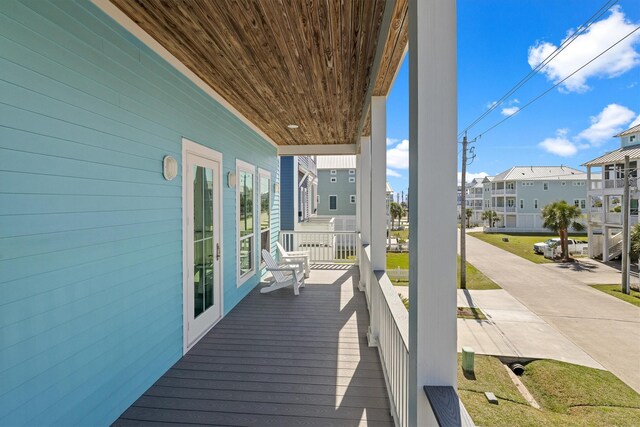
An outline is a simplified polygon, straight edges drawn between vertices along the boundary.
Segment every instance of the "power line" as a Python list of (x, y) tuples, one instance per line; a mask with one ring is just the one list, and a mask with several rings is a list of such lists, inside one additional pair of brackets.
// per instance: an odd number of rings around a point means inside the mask
[(598, 19), (620, 0), (607, 0), (604, 5), (582, 24), (550, 54), (497, 101), (491, 105), (489, 109), (484, 112), (463, 130), (458, 135), (458, 139), (466, 131), (470, 130), (473, 127), (501, 105), (512, 95), (544, 68), (575, 40), (581, 35)]
[(590, 64), (627, 38), (640, 29), (640, 25), (612, 45), (567, 76), (540, 94), (524, 105), (517, 111), (501, 120), (484, 131), (478, 134), (475, 138), (480, 138), (487, 133), (503, 123), (507, 120), (519, 114), (523, 110), (530, 105), (550, 92), (565, 81)]

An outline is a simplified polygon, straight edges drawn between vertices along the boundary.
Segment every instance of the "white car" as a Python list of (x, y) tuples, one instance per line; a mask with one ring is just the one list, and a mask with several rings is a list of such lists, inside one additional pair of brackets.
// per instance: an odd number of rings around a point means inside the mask
[[(560, 238), (552, 238), (544, 242), (540, 242), (533, 245), (533, 249), (535, 253), (542, 254), (547, 247), (552, 246), (555, 248), (559, 248), (560, 244)], [(570, 254), (578, 254), (582, 253), (588, 247), (588, 243), (585, 241), (580, 241), (572, 239), (568, 239), (568, 250)]]

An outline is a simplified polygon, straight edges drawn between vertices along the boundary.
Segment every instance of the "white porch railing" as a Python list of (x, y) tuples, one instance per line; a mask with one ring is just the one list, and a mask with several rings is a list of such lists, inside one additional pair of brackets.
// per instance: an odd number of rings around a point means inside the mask
[(309, 252), (311, 262), (355, 262), (357, 246), (357, 234), (353, 232), (323, 231), (280, 231), (280, 242), (286, 251), (293, 251), (304, 250)]
[(599, 181), (591, 181), (590, 184), (590, 189), (593, 190), (601, 190), (603, 187), (602, 181), (598, 180)]
[(622, 224), (622, 218), (621, 213), (617, 212), (607, 212), (605, 216), (605, 222), (609, 224)]
[(408, 395), (409, 391), (408, 372), (409, 367), (408, 334), (408, 312), (385, 272), (371, 270), (369, 246), (360, 251), (360, 275), (365, 277), (366, 285), (365, 289), (372, 325), (372, 330), (377, 331), (377, 345), (382, 364), (391, 406), (391, 410), (397, 426), (403, 427), (408, 425)]
[(594, 223), (602, 223), (603, 219), (603, 215), (602, 211), (591, 211), (590, 214), (590, 221)]

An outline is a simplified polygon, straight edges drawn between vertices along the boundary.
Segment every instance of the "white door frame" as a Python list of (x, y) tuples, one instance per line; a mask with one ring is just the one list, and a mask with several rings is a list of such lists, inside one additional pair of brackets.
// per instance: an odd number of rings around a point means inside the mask
[[(183, 256), (183, 278), (182, 282), (183, 296), (183, 354), (185, 354), (212, 328), (222, 319), (224, 312), (224, 274), (223, 270), (224, 260), (223, 230), (222, 226), (223, 208), (223, 192), (222, 177), (223, 157), (221, 153), (209, 148), (196, 143), (186, 138), (182, 138), (182, 234)], [(188, 335), (188, 325), (189, 317), (188, 310), (189, 304), (187, 287), (190, 282), (190, 268), (188, 257), (188, 253), (189, 249), (187, 244), (188, 240), (187, 231), (189, 229), (188, 218), (190, 211), (188, 204), (187, 192), (188, 184), (186, 177), (187, 175), (187, 154), (193, 154), (219, 163), (219, 172), (217, 178), (218, 200), (216, 200), (219, 211), (218, 218), (213, 224), (219, 231), (219, 242), (221, 253), (221, 258), (218, 266), (219, 276), (219, 318), (199, 336), (193, 343), (189, 344)]]

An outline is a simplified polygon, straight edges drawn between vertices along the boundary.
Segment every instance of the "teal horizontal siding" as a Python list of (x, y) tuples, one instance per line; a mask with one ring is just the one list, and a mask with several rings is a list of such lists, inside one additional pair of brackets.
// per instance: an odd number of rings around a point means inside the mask
[[(172, 155), (181, 163), (183, 136), (223, 154), (223, 308), (226, 315), (259, 281), (259, 272), (239, 288), (237, 284), (236, 190), (226, 187), (226, 172), (235, 171), (238, 158), (270, 172), (274, 183), (279, 181), (279, 166), (275, 148), (89, 2), (9, 0), (0, 4), (0, 361), (0, 425), (108, 425), (182, 355), (182, 175), (171, 181), (162, 179), (162, 157)], [(271, 239), (274, 254), (279, 228), (279, 194), (272, 194)]]

